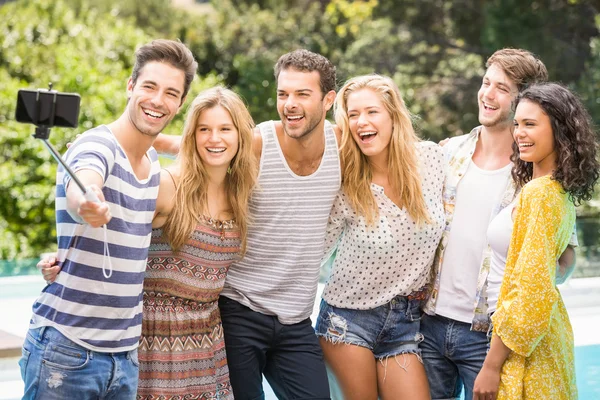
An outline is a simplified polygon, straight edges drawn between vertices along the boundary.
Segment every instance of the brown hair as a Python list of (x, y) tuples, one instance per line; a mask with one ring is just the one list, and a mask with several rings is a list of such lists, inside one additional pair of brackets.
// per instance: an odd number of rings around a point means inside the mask
[(191, 51), (182, 43), (178, 41), (163, 39), (157, 39), (140, 47), (135, 53), (135, 62), (131, 77), (132, 83), (135, 84), (142, 69), (148, 62), (162, 62), (167, 63), (184, 72), (185, 78), (184, 89), (182, 99), (186, 96), (196, 73), (198, 65)]
[(303, 49), (299, 49), (283, 55), (278, 60), (274, 68), (274, 74), (277, 81), (281, 70), (294, 69), (303, 72), (308, 72), (317, 71), (320, 76), (320, 88), (324, 97), (329, 92), (336, 89), (336, 68), (327, 58), (319, 54)]
[(517, 86), (519, 92), (532, 83), (548, 81), (548, 73), (546, 68), (542, 61), (536, 57), (533, 53), (522, 49), (505, 48), (495, 52), (488, 59), (486, 63), (486, 69), (493, 65), (498, 65)]

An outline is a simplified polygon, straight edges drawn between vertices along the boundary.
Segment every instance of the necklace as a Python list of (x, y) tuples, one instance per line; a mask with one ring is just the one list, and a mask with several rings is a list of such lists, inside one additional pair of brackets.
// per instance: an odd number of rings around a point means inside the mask
[(220, 232), (220, 240), (223, 241), (225, 240), (225, 229), (232, 229), (235, 223), (234, 219), (222, 221), (222, 220), (212, 218), (202, 214), (201, 216), (202, 220), (210, 226), (215, 230)]

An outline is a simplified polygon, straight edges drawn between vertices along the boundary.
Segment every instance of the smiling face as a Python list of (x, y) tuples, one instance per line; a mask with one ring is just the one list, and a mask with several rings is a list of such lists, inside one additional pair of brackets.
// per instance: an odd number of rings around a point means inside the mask
[(387, 158), (389, 151), (389, 145), (391, 140), (393, 127), (393, 122), (390, 114), (385, 107), (378, 94), (372, 90), (364, 88), (356, 91), (349, 94), (347, 98), (347, 112), (349, 123), (349, 128), (354, 140), (358, 145), (361, 151), (370, 159), (381, 158), (383, 162), (387, 162)]
[(289, 68), (281, 71), (277, 79), (277, 109), (282, 122), (284, 131), (287, 136), (296, 139), (300, 139), (309, 135), (323, 122), (327, 111), (331, 106), (334, 95), (329, 94), (326, 96), (321, 92), (319, 72), (315, 71), (308, 72), (304, 72)]
[(549, 117), (537, 103), (524, 99), (519, 102), (515, 113), (513, 137), (518, 146), (520, 159), (526, 162), (532, 162), (535, 168), (547, 171), (553, 170), (556, 164), (556, 154), (554, 137), (551, 122)]
[(234, 124), (230, 114), (226, 109), (218, 105), (217, 106), (203, 110), (198, 118), (196, 126), (196, 149), (203, 163), (207, 167), (222, 168), (227, 169), (237, 153), (239, 146), (239, 137), (238, 130)]
[(128, 97), (127, 111), (130, 123), (143, 135), (157, 136), (175, 116), (181, 107), (185, 81), (185, 75), (183, 71), (163, 62), (150, 62), (143, 67), (135, 83), (130, 79), (127, 86)]
[(512, 112), (512, 102), (517, 94), (518, 90), (517, 86), (498, 65), (492, 64), (487, 70), (478, 93), (479, 117), (479, 121), (484, 127), (491, 128), (510, 128), (513, 119)]

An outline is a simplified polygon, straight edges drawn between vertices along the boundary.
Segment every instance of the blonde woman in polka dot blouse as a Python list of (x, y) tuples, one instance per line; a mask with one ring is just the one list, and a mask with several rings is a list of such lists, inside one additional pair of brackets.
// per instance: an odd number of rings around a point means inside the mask
[[(474, 400), (505, 399), (542, 399), (565, 400), (577, 399), (575, 374), (573, 333), (567, 312), (556, 284), (556, 261), (568, 244), (575, 218), (575, 205), (591, 198), (594, 184), (598, 179), (600, 169), (596, 156), (598, 144), (587, 112), (579, 100), (567, 89), (557, 84), (536, 84), (522, 92), (517, 99), (514, 130), (513, 177), (522, 188), (512, 213), (506, 213), (507, 223), (503, 232), (498, 228), (496, 235), (509, 238), (508, 253), (496, 310), (492, 317), (493, 331), (490, 349), (474, 385)], [(498, 241), (490, 236), (490, 243)], [(503, 218), (501, 213), (496, 218)]]
[(420, 331), (420, 307), (444, 221), (442, 194), (444, 175), (444, 154), (436, 143), (419, 141), (413, 129), (411, 118), (397, 87), (390, 78), (376, 75), (368, 75), (350, 79), (338, 93), (335, 105), (336, 122), (342, 133), (340, 155), (343, 166), (343, 183), (330, 215), (326, 245), (330, 252), (337, 251), (330, 278), (326, 284), (316, 327), (326, 360), (342, 390), (344, 399), (429, 399), (429, 390), (418, 344), (422, 339)]

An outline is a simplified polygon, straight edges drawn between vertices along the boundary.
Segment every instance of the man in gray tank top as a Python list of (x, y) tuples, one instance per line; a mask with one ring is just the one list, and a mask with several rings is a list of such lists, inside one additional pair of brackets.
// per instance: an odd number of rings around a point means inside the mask
[[(224, 332), (231, 383), (236, 400), (264, 400), (262, 381), (263, 374), (279, 399), (330, 399), (328, 379), (322, 352), (310, 320), (316, 294), (329, 213), (341, 183), (341, 171), (338, 150), (338, 134), (325, 118), (335, 99), (336, 69), (326, 57), (306, 50), (297, 50), (281, 56), (275, 66), (275, 77), (277, 81), (277, 107), (281, 121), (267, 121), (257, 126), (252, 147), (260, 161), (258, 184), (249, 205), (252, 222), (249, 227), (247, 252), (242, 260), (231, 265), (219, 303)], [(160, 134), (153, 145), (161, 153), (178, 153), (180, 137)]]
[(248, 250), (243, 260), (232, 265), (219, 303), (223, 324), (231, 382), (236, 399), (263, 399), (262, 380), (263, 373), (279, 399), (330, 399), (329, 389), (323, 355), (309, 318), (314, 304), (329, 212), (340, 186), (341, 177), (336, 135), (333, 128), (325, 118), (335, 99), (335, 67), (323, 56), (304, 50), (297, 50), (282, 56), (274, 67), (277, 81), (277, 108), (281, 121), (270, 121), (260, 124), (255, 135), (255, 149), (261, 160), (258, 187), (251, 200), (250, 210), (253, 220), (248, 233)]

